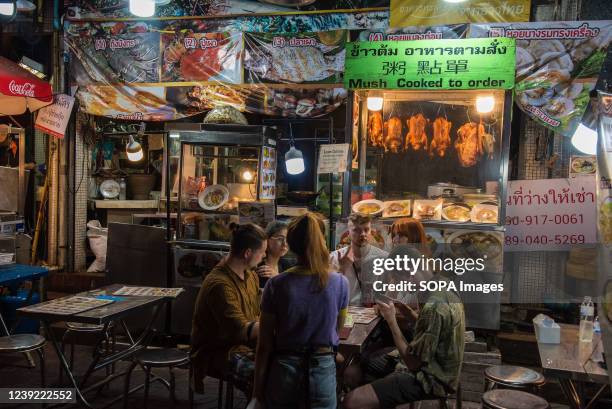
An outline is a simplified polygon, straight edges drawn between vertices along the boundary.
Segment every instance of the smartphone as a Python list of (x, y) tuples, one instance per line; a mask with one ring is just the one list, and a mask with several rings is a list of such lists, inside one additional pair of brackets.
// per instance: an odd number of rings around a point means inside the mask
[(383, 302), (387, 304), (391, 303), (395, 303), (398, 301), (394, 299), (389, 297), (384, 294), (380, 293), (375, 293), (374, 295), (375, 301), (379, 302), (377, 301)]

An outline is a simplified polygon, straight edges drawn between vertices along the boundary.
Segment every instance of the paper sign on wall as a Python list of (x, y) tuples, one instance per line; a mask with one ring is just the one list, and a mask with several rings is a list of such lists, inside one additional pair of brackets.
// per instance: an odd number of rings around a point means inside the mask
[(345, 172), (347, 168), (349, 144), (330, 144), (326, 145), (321, 145), (319, 155), (317, 171), (318, 174), (331, 173), (338, 173)]
[(74, 102), (74, 98), (64, 94), (59, 94), (54, 96), (54, 103), (39, 110), (38, 113), (35, 124), (35, 128), (53, 136), (59, 138), (64, 138), (67, 125), (70, 118)]
[(594, 177), (581, 177), (570, 179), (554, 179), (509, 181), (506, 205), (506, 230), (504, 250), (509, 252), (514, 251), (554, 251), (567, 250), (586, 244), (592, 244), (597, 243), (596, 232), (596, 205), (595, 200), (596, 182)]

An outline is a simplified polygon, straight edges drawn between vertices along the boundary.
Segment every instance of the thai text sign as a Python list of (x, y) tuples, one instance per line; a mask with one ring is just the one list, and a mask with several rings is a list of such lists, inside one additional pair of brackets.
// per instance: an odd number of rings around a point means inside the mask
[(403, 89), (416, 90), (421, 89), (436, 90), (485, 89), (510, 89), (514, 86), (515, 70), (515, 39), (503, 38), (495, 39), (463, 39), (439, 40), (356, 42), (349, 43), (347, 47), (344, 82), (345, 88), (354, 89)]
[(596, 185), (594, 176), (569, 179), (553, 179), (509, 181), (506, 205), (506, 234), (504, 240), (505, 244), (504, 251), (552, 251), (567, 250), (585, 244), (593, 244), (597, 243), (596, 232), (596, 212), (595, 197)]
[(38, 112), (35, 124), (35, 128), (58, 138), (64, 138), (64, 136), (68, 122), (70, 118), (74, 102), (74, 98), (68, 95), (63, 94), (55, 95), (53, 104), (40, 109)]
[(441, 25), (462, 23), (495, 22), (522, 22), (529, 21), (530, 7), (530, 0), (468, 0), (454, 4), (448, 1), (440, 0), (390, 0), (390, 27)]

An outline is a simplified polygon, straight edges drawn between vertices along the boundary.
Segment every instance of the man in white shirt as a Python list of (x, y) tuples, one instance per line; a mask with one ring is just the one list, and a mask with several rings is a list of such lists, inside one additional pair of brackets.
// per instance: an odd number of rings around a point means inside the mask
[[(335, 251), (330, 254), (330, 263), (332, 268), (347, 277), (349, 284), (350, 295), (349, 306), (361, 306), (363, 303), (362, 297), (365, 285), (371, 286), (372, 278), (372, 263), (375, 258), (385, 258), (389, 253), (369, 243), (371, 230), (371, 216), (354, 213), (349, 216), (348, 226), (350, 241), (350, 245), (341, 249)], [(374, 303), (373, 299), (367, 302)]]

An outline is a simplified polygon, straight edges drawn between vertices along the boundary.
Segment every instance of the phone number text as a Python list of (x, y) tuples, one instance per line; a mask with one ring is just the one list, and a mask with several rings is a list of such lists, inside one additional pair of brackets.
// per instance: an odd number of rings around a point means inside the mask
[(541, 215), (511, 216), (507, 216), (505, 222), (506, 226), (513, 225), (517, 225), (521, 224), (528, 225), (547, 225), (545, 224), (554, 225), (567, 225), (584, 224), (584, 218), (582, 214), (561, 214), (551, 215), (543, 214)]
[(585, 244), (585, 236), (581, 234), (558, 234), (553, 236), (543, 235), (539, 235), (527, 235), (523, 236), (509, 235), (505, 235), (504, 240), (505, 245), (522, 245), (520, 244), (530, 245), (539, 244), (544, 245), (549, 244), (562, 245)]

